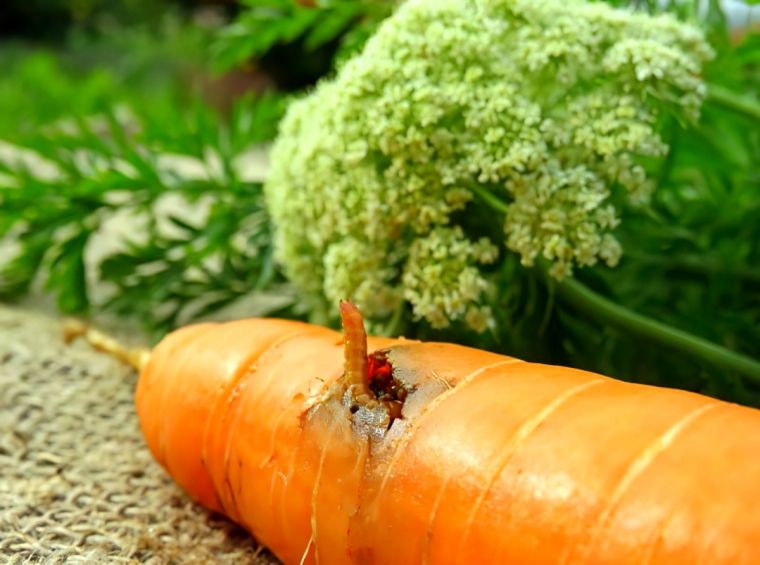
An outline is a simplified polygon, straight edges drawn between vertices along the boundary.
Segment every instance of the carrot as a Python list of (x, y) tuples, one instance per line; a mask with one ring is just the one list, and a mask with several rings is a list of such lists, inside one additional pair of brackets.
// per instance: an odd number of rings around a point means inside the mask
[(332, 330), (292, 321), (261, 319), (191, 326), (172, 333), (155, 348), (141, 374), (136, 395), (137, 412), (150, 450), (177, 482), (200, 503), (240, 523), (287, 564), (465, 564), (760, 564), (760, 412), (691, 393), (622, 382), (579, 370), (537, 364), (454, 345), (366, 337), (358, 311), (347, 302), (341, 308), (348, 340)]

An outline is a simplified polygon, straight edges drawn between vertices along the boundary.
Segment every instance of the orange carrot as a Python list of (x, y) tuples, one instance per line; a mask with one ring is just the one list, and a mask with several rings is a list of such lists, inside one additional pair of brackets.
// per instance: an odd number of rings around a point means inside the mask
[(186, 327), (168, 336), (154, 350), (141, 375), (135, 399), (142, 428), (154, 456), (187, 492), (202, 504), (239, 522), (288, 565), (304, 563), (343, 564), (760, 564), (760, 412), (687, 392), (626, 383), (583, 371), (531, 363), (454, 345), (366, 337), (358, 311), (348, 303), (341, 307), (348, 338), (328, 329), (290, 321), (259, 319)]

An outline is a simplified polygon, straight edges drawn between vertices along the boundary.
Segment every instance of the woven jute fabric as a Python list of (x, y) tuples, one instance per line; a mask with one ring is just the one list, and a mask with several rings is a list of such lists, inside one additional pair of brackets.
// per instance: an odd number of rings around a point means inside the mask
[(0, 563), (22, 564), (101, 563), (197, 563), (274, 564), (278, 561), (257, 545), (253, 538), (225, 518), (211, 514), (191, 501), (153, 459), (141, 435), (132, 398), (137, 378), (135, 372), (80, 341), (65, 346), (61, 321), (47, 316), (0, 306)]

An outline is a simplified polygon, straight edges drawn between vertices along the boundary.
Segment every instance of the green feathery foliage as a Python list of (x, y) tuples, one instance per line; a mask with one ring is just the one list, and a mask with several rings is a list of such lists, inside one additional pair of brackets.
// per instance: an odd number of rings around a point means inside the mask
[(303, 75), (295, 78), (295, 82), (308, 82), (329, 71), (335, 61), (342, 61), (359, 51), (381, 21), (390, 15), (396, 4), (395, 0), (329, 0), (315, 3), (315, 7), (306, 7), (293, 0), (242, 0), (243, 7), (237, 18), (220, 32), (211, 50), (215, 69), (224, 70), (257, 61), (265, 66), (269, 58), (273, 59), (269, 67), (279, 67), (280, 72)]
[[(113, 90), (109, 95), (84, 98), (60, 118), (0, 145), (0, 241), (4, 242), (0, 271), (0, 297), (7, 300), (23, 295), (36, 283), (57, 295), (59, 307), (65, 312), (83, 314), (93, 305), (139, 319), (156, 337), (258, 289), (277, 293), (282, 280), (272, 261), (269, 217), (265, 209), (261, 187), (262, 173), (250, 167), (263, 150), (262, 145), (274, 137), (283, 102), (275, 97), (239, 99), (228, 121), (198, 100), (190, 106), (162, 102), (142, 107), (115, 103)], [(85, 78), (84, 84), (112, 84), (116, 81), (106, 71)], [(59, 84), (57, 92), (43, 94), (63, 106), (70, 93)], [(51, 63), (49, 59), (31, 58), (22, 75)], [(97, 115), (84, 113), (98, 108)]]

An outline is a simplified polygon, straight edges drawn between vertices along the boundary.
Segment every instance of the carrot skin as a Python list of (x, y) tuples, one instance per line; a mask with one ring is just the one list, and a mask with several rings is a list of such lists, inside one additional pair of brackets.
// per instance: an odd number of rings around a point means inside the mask
[[(756, 505), (760, 475), (760, 440), (758, 411), (725, 403), (720, 403), (690, 423), (670, 449), (663, 451), (626, 493), (612, 518), (608, 531), (618, 536), (607, 535), (603, 539), (618, 540), (623, 527), (629, 526), (631, 518), (645, 509), (649, 517), (657, 524), (647, 556), (650, 564), (685, 563), (730, 563), (740, 565), (760, 563), (760, 511)], [(608, 541), (604, 552), (594, 552), (592, 563), (606, 563), (618, 550)]]
[(208, 422), (217, 420), (218, 416), (211, 417), (215, 404), (228, 402), (234, 385), (248, 366), (277, 340), (278, 330), (292, 332), (299, 328), (308, 329), (308, 325), (276, 320), (256, 321), (244, 320), (222, 324), (201, 324), (182, 329), (170, 335), (157, 346), (143, 372), (136, 391), (136, 404), (143, 432), (157, 459), (184, 489), (191, 493), (198, 502), (218, 512), (234, 513), (234, 507), (221, 501), (218, 494), (225, 494), (214, 486), (204, 453)]
[(195, 326), (173, 333), (156, 348), (141, 376), (136, 398), (142, 428), (155, 457), (197, 501), (240, 522), (285, 563), (374, 564), (613, 564), (760, 563), (760, 514), (755, 505), (760, 490), (760, 412), (686, 392), (625, 383), (583, 371), (540, 365), (453, 345), (369, 338), (367, 352), (384, 350), (397, 378), (409, 392), (399, 418), (391, 422), (382, 405), (354, 406), (344, 374), (342, 336), (328, 329), (280, 320), (249, 320), (227, 324)]
[[(243, 481), (243, 459), (241, 454), (234, 449), (238, 446), (234, 429), (245, 430), (246, 436), (254, 439), (248, 449), (259, 446), (264, 439), (264, 431), (269, 423), (264, 417), (272, 413), (270, 408), (251, 405), (251, 397), (267, 401), (262, 393), (277, 377), (271, 370), (283, 357), (282, 344), (290, 340), (298, 341), (302, 335), (308, 335), (311, 330), (307, 326), (299, 326), (274, 333), (267, 349), (258, 348), (254, 356), (245, 359), (239, 369), (234, 370), (235, 378), (228, 381), (213, 402), (212, 409), (204, 435), (205, 439), (202, 443), (204, 460), (227, 515), (250, 529), (252, 524), (240, 510), (242, 506), (243, 486), (248, 481)], [(205, 378), (202, 372), (197, 378)], [(249, 426), (253, 431), (248, 433)]]
[[(212, 325), (202, 324), (181, 329), (163, 341), (155, 358), (150, 360), (142, 372), (136, 392), (136, 406), (143, 432), (151, 450), (158, 461), (186, 491), (192, 490), (194, 498), (207, 507), (218, 512), (223, 511), (209, 477), (202, 464), (200, 455), (191, 448), (185, 448), (185, 440), (199, 439), (197, 429), (182, 429), (186, 422), (191, 426), (197, 426), (198, 415), (193, 408), (198, 406), (196, 399), (202, 397), (195, 383), (183, 382), (190, 373), (184, 369), (188, 361), (196, 363), (196, 342), (203, 342)], [(201, 381), (201, 385), (213, 386), (214, 381)], [(185, 392), (186, 396), (178, 398), (177, 392)]]

